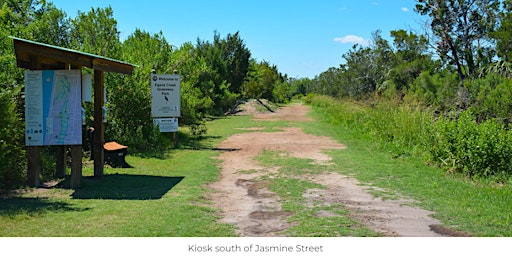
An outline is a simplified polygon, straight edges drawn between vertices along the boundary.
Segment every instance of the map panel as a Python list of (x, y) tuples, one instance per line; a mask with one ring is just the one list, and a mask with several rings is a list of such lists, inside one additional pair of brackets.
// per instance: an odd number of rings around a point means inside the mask
[(81, 112), (81, 70), (45, 70), (43, 71), (25, 71), (26, 97), (26, 104), (25, 108), (26, 116), (26, 146), (47, 145), (78, 145), (82, 144)]

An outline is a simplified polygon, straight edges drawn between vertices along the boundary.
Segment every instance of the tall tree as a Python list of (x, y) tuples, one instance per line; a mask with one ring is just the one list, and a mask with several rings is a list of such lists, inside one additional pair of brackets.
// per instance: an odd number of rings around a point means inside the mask
[(418, 0), (415, 10), (422, 15), (428, 15), (431, 19), (430, 25), (436, 41), (437, 52), (444, 61), (456, 66), (458, 75), (461, 82), (469, 75), (475, 74), (479, 65), (488, 60), (488, 48), (490, 44), (488, 40), (489, 32), (493, 30), (495, 26), (499, 8), (500, 0)]
[[(153, 128), (153, 121), (150, 114), (151, 110), (151, 100), (149, 82), (152, 69), (159, 73), (163, 73), (167, 71), (171, 54), (171, 48), (164, 36), (162, 32), (153, 35), (137, 28), (122, 44), (121, 58), (126, 61), (138, 65), (132, 76), (117, 76), (109, 80), (107, 98), (108, 96), (109, 115), (110, 117), (106, 133), (114, 139), (128, 145), (137, 150), (141, 150), (156, 149), (158, 136)], [(137, 108), (126, 107), (128, 102)]]
[(71, 37), (71, 41), (70, 43), (72, 48), (85, 52), (117, 59), (120, 54), (120, 42), (119, 37), (120, 33), (117, 28), (117, 22), (114, 18), (112, 8), (110, 7), (92, 9), (86, 13), (79, 11), (77, 17), (72, 22)]
[(61, 10), (57, 9), (53, 3), (44, 1), (42, 1), (40, 8), (34, 11), (34, 21), (27, 26), (29, 37), (34, 39), (40, 42), (65, 47), (69, 47), (69, 38), (70, 21), (67, 17), (66, 13)]
[(396, 89), (400, 90), (403, 88), (407, 89), (411, 84), (423, 71), (432, 69), (436, 63), (432, 59), (430, 54), (428, 54), (428, 41), (425, 36), (416, 34), (402, 30), (394, 30), (390, 32), (393, 39), (393, 44), (395, 52), (393, 68), (388, 72), (387, 76), (388, 80), (392, 82)]
[(228, 34), (221, 44), (222, 57), (226, 61), (227, 73), (226, 75), (227, 81), (230, 85), (230, 90), (237, 94), (241, 92), (241, 87), (243, 83), (249, 68), (249, 62), (251, 55), (250, 51), (245, 45), (244, 41), (240, 37), (238, 31), (234, 34)]
[(497, 55), (503, 60), (507, 62), (512, 62), (512, 12), (511, 14), (512, 8), (512, 1), (504, 1), (502, 10), (500, 13), (500, 24), (496, 31), (491, 32), (491, 37), (496, 40), (496, 47)]

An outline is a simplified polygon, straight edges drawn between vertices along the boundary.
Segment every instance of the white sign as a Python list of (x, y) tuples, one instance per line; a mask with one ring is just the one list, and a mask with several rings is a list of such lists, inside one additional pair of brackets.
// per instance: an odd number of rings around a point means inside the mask
[(92, 74), (82, 74), (82, 101), (87, 102), (92, 102)]
[(173, 74), (151, 74), (151, 111), (152, 117), (156, 118), (163, 117), (181, 117), (180, 106), (180, 76)]
[(80, 70), (37, 70), (35, 71), (25, 71), (25, 135), (25, 145), (30, 146), (53, 145), (82, 145), (81, 96), (81, 79)]
[(178, 132), (178, 118), (156, 118), (158, 119), (154, 119), (154, 125), (158, 125), (159, 127), (160, 132)]

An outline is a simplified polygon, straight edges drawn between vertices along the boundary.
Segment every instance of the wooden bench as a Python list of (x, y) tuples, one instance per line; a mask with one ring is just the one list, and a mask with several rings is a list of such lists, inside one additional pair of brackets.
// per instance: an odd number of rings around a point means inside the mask
[[(132, 168), (125, 160), (125, 156), (129, 153), (127, 152), (128, 147), (120, 144), (116, 142), (108, 142), (103, 145), (104, 151), (104, 162), (115, 168), (119, 167), (122, 168)], [(88, 130), (89, 136), (88, 135), (91, 151), (91, 156), (90, 160), (94, 160), (94, 145), (93, 141), (94, 135), (94, 128), (90, 127)]]

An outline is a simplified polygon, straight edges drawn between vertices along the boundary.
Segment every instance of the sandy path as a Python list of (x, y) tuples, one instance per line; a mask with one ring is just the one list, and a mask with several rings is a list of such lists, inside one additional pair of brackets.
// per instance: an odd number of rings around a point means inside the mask
[[(280, 236), (282, 231), (290, 227), (286, 219), (292, 212), (282, 211), (279, 201), (279, 197), (266, 189), (264, 183), (255, 181), (258, 176), (278, 171), (278, 167), (272, 168), (264, 168), (253, 159), (265, 150), (282, 151), (293, 157), (313, 159), (318, 164), (328, 164), (331, 158), (322, 151), (329, 149), (342, 150), (346, 147), (327, 137), (320, 137), (304, 133), (300, 128), (293, 127), (277, 132), (262, 132), (255, 128), (253, 132), (238, 134), (230, 137), (219, 145), (219, 148), (230, 149), (223, 152), (219, 157), (222, 167), (220, 180), (208, 186), (218, 191), (211, 196), (216, 208), (221, 209), (223, 222), (237, 225), (239, 236)], [(429, 216), (433, 213), (421, 209), (405, 205), (412, 202), (405, 200), (388, 200), (384, 201), (369, 194), (364, 186), (360, 186), (357, 180), (337, 173), (309, 174), (308, 179), (313, 182), (324, 185), (328, 189), (310, 189), (304, 195), (308, 203), (328, 205), (335, 204), (343, 204), (352, 212), (351, 216), (371, 229), (381, 233), (385, 236), (419, 236), (423, 237), (440, 236), (439, 234), (431, 230), (430, 226), (438, 226), (441, 222)], [(299, 105), (293, 105), (279, 109), (274, 113), (253, 115), (255, 119), (263, 120), (312, 121), (307, 116), (310, 107)]]

